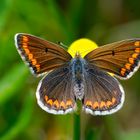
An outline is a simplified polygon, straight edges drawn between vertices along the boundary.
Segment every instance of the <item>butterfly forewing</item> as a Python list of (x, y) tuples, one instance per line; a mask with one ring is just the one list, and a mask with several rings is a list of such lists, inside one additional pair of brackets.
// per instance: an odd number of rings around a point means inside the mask
[(24, 60), (29, 64), (32, 73), (38, 76), (39, 75), (54, 69), (60, 67), (64, 65), (72, 59), (71, 55), (60, 46), (51, 42), (47, 41), (37, 37), (28, 34), (18, 33), (20, 34), (16, 34), (15, 38), (16, 46), (18, 50), (18, 51), (23, 59)]
[(105, 45), (98, 48), (92, 51), (85, 56), (85, 59), (92, 65), (94, 65), (102, 69), (115, 74), (118, 77), (122, 79), (126, 79), (132, 76), (133, 73), (138, 69), (140, 62), (140, 39), (130, 39), (122, 41), (121, 41), (110, 44)]

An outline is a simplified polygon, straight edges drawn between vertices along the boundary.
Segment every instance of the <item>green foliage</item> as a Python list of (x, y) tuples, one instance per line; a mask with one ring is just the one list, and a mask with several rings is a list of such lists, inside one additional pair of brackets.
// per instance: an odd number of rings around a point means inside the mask
[(68, 46), (75, 40), (82, 37), (90, 38), (100, 45), (111, 42), (128, 38), (140, 37), (140, 22), (139, 1), (125, 1), (121, 0), (115, 1), (108, 1), (104, 0), (96, 1), (76, 0), (67, 1), (59, 0), (1, 0), (0, 7), (0, 111), (0, 140), (41, 140), (54, 140), (79, 139), (80, 135), (83, 139), (90, 140), (98, 140), (102, 139), (113, 140), (136, 140), (140, 139), (140, 125), (139, 121), (140, 113), (139, 105), (140, 99), (140, 89), (139, 84), (140, 74), (139, 70), (132, 79), (122, 82), (126, 92), (126, 100), (123, 108), (117, 113), (110, 116), (102, 117), (96, 117), (82, 113), (80, 117), (74, 114), (62, 116), (57, 116), (46, 113), (38, 107), (35, 97), (35, 92), (38, 80), (29, 74), (29, 71), (20, 58), (14, 44), (14, 35), (20, 32), (24, 32), (45, 38), (48, 40), (56, 42), (60, 41)]

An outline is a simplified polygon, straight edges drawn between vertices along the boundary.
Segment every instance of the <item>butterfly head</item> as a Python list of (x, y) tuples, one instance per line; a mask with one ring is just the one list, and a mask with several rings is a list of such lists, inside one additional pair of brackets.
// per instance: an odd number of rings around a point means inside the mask
[(80, 52), (77, 51), (75, 54), (75, 58), (81, 58), (81, 56)]

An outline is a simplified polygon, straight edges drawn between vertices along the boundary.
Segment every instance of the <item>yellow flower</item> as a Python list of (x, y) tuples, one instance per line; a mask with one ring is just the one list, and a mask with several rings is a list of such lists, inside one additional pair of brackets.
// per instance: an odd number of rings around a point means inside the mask
[(86, 56), (85, 55), (98, 47), (96, 43), (90, 40), (85, 38), (80, 38), (82, 39), (79, 39), (73, 42), (68, 49), (68, 52), (73, 56), (71, 57), (75, 57), (76, 52), (79, 52), (81, 56), (82, 57)]

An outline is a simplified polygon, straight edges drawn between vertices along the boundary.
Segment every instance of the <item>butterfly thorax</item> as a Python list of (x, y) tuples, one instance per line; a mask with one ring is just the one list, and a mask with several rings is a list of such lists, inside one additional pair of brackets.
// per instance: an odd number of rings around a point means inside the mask
[(73, 79), (74, 87), (74, 91), (76, 98), (81, 100), (83, 98), (84, 92), (84, 83), (83, 85), (84, 79), (84, 74), (85, 64), (85, 60), (81, 58), (79, 54), (78, 55), (76, 54), (75, 58), (72, 59), (71, 64)]

